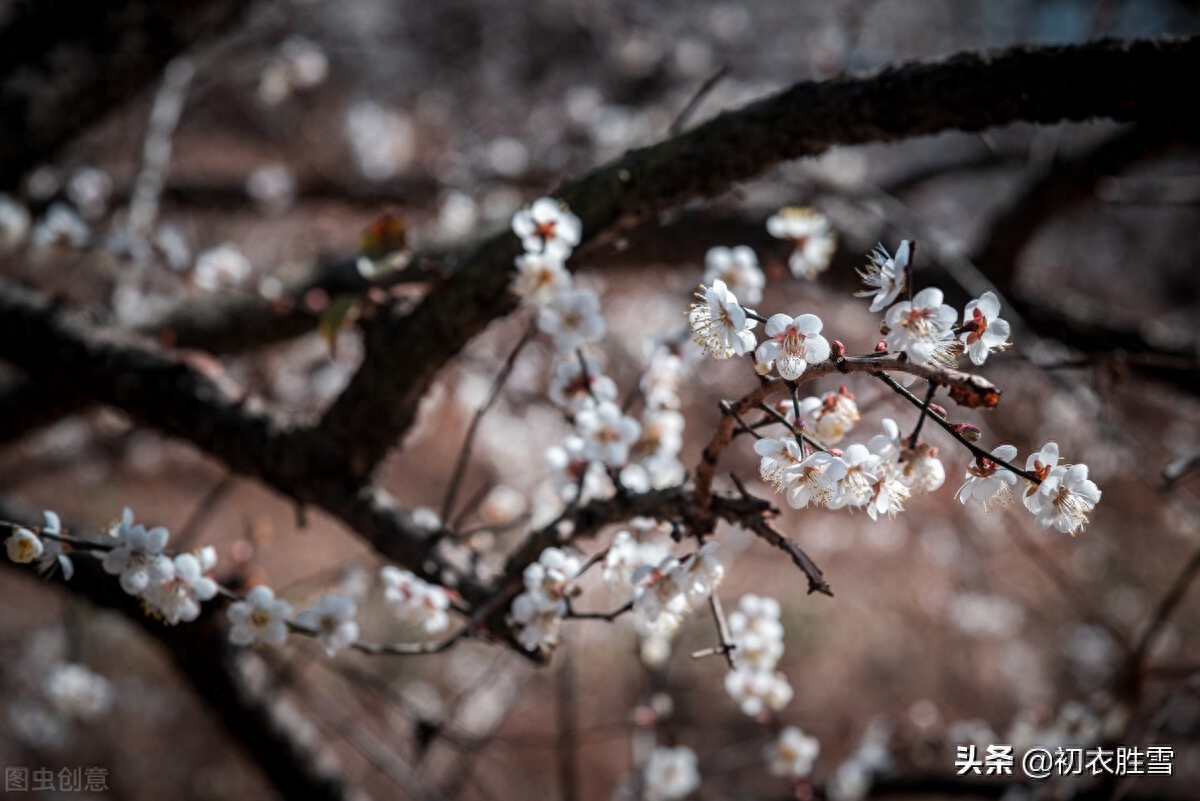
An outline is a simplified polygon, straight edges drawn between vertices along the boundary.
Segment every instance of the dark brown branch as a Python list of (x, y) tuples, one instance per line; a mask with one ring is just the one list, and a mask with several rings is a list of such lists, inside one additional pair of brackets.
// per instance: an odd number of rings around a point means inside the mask
[[(258, 689), (246, 682), (215, 605), (208, 606), (197, 621), (179, 626), (167, 626), (146, 615), (137, 599), (123, 592), (115, 577), (105, 573), (97, 559), (81, 554), (75, 556), (75, 574), (68, 583), (57, 573), (51, 581), (99, 606), (122, 614), (168, 651), (177, 668), (284, 798), (307, 798), (343, 801), (356, 795), (342, 778), (320, 767), (310, 744), (294, 738), (294, 729), (276, 716), (272, 693)], [(9, 520), (34, 521), (34, 516), (0, 502), (0, 515)], [(35, 576), (28, 565), (17, 565), (6, 559), (0, 560), (11, 570)]]
[[(1044, 123), (1105, 117), (1121, 120), (1151, 120), (1195, 114), (1189, 88), (1178, 78), (1200, 68), (1200, 39), (1126, 42), (1107, 41), (1067, 47), (1020, 47), (992, 54), (961, 54), (942, 61), (903, 65), (869, 76), (803, 83), (737, 111), (724, 114), (676, 138), (638, 150), (561, 188), (557, 193), (582, 220), (585, 245), (599, 243), (686, 200), (718, 194), (781, 161), (817, 154), (833, 144), (847, 145), (900, 139), (951, 129), (977, 130), (1021, 120)], [(493, 319), (512, 310), (517, 300), (506, 290), (519, 242), (507, 231), (488, 240), (461, 264), (454, 279), (407, 314), (395, 310), (379, 316), (367, 330), (365, 362), (322, 421), (322, 436), (329, 436), (348, 459), (342, 469), (361, 475), (371, 471), (411, 426), (420, 400), (441, 368)], [(361, 420), (376, 423), (364, 432)]]
[(6, 122), (0, 141), (0, 186), (11, 186), (24, 172), (53, 155), (77, 135), (155, 80), (170, 59), (199, 41), (229, 28), (251, 4), (233, 0), (117, 0), (99, 3), (82, 0), (43, 0), (8, 4), (11, 20), (0, 32), (0, 118)]

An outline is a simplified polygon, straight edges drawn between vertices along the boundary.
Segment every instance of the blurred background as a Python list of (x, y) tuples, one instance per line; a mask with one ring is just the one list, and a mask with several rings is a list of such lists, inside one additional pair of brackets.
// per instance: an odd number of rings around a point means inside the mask
[[(797, 694), (779, 719), (821, 739), (815, 781), (820, 784), (866, 743), (885, 745), (890, 777), (953, 776), (955, 745), (996, 742), (1163, 743), (1174, 746), (1174, 776), (1140, 779), (1132, 796), (1186, 798), (1200, 785), (1200, 591), (1188, 592), (1200, 541), (1198, 355), (1200, 160), (1193, 137), (1098, 122), (938, 135), (889, 145), (843, 148), (781, 167), (710, 202), (691, 204), (585, 257), (577, 280), (601, 293), (610, 333), (597, 354), (623, 393), (635, 386), (653, 340), (676, 332), (712, 245), (751, 245), (769, 277), (762, 311), (818, 312), (828, 334), (858, 354), (873, 349), (879, 320), (851, 292), (871, 247), (918, 239), (916, 286), (939, 284), (958, 307), (988, 281), (1002, 293), (1016, 344), (982, 371), (1005, 391), (997, 411), (953, 413), (985, 430), (983, 444), (1014, 442), (1024, 455), (1055, 439), (1070, 462), (1086, 462), (1105, 495), (1086, 531), (1074, 538), (1036, 528), (1021, 505), (984, 514), (953, 499), (969, 459), (938, 431), (947, 484), (891, 521), (817, 509), (786, 513), (779, 524), (821, 565), (836, 597), (814, 596), (784, 554), (731, 527), (717, 531), (729, 575), (718, 593), (730, 608), (748, 591), (779, 598), (786, 632), (785, 671)], [(1182, 0), (707, 2), (260, 0), (217, 36), (200, 41), (45, 163), (23, 163), (0, 207), (0, 271), (128, 326), (142, 325), (195, 298), (272, 297), (320, 269), (354, 259), (363, 230), (387, 209), (403, 217), (411, 246), (451, 262), (530, 200), (624, 152), (794, 83), (966, 50), (1198, 32), (1200, 8)], [(551, 665), (540, 668), (503, 647), (465, 644), (437, 657), (323, 657), (313, 642), (244, 655), (243, 668), (275, 688), (284, 724), (366, 797), (631, 799), (648, 742), (685, 743), (699, 754), (703, 798), (789, 798), (793, 791), (765, 771), (761, 752), (772, 730), (743, 715), (724, 691), (722, 660), (687, 658), (715, 642), (710, 618), (694, 615), (665, 668), (645, 666), (630, 622), (571, 621)], [(10, 570), (0, 589), (0, 762), (7, 766), (108, 766), (108, 798), (266, 798), (275, 792), (140, 626)], [(290, 502), (108, 409), (90, 409), (4, 433), (0, 478), (3, 496), (99, 529), (129, 505), (143, 518), (217, 547), (223, 572), (270, 585), (298, 606), (333, 588), (359, 597), (365, 637), (411, 639), (380, 607), (377, 557), (343, 526), (313, 511), (301, 525)], [(538, 340), (524, 349), (498, 402), (484, 421), (461, 495), (486, 497), (472, 517), (483, 551), (499, 553), (517, 541), (547, 474), (542, 455), (571, 429), (545, 397), (554, 351)], [(493, 325), (441, 374), (404, 446), (385, 463), (382, 482), (407, 506), (439, 508), (468, 423), (528, 322), (517, 314)], [(344, 386), (362, 354), (355, 328), (345, 327), (331, 350), (327, 331), (220, 358), (233, 380), (289, 409), (315, 414)], [(833, 267), (814, 283), (790, 278), (787, 244), (766, 234), (765, 218), (789, 204), (818, 208), (839, 232)], [(685, 464), (694, 468), (724, 398), (739, 398), (754, 382), (747, 365), (697, 361), (685, 390)], [(868, 437), (890, 416), (906, 431), (916, 417), (885, 386), (852, 380)], [(46, 686), (61, 663), (80, 663), (102, 678), (101, 702), (83, 710)], [(750, 442), (737, 441), (721, 465), (764, 496)], [(595, 576), (579, 605), (598, 610), (618, 605)], [(303, 301), (315, 319), (326, 314), (331, 294), (317, 289)], [(0, 1), (0, 26), (24, 3)], [(839, 387), (829, 378), (808, 387), (813, 395)], [(1075, 788), (1059, 782), (1048, 792), (1067, 799)]]

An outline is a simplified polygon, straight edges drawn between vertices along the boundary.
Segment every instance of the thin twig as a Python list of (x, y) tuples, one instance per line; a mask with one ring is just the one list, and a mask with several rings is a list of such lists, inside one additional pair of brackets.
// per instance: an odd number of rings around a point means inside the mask
[(200, 501), (187, 520), (176, 538), (177, 548), (182, 551), (186, 551), (192, 542), (201, 532), (205, 524), (210, 520), (230, 491), (236, 484), (236, 477), (231, 473), (226, 473), (205, 495)]
[(536, 332), (536, 327), (531, 324), (511, 352), (494, 380), (485, 402), (476, 412), (469, 427), (464, 443), (453, 470), (442, 506), (441, 519), (447, 522), (450, 518), (452, 509), (469, 461), (475, 438), (482, 419), (498, 398), (501, 391), (511, 374), (519, 353), (532, 338)]
[(681, 132), (687, 121), (699, 106), (704, 99), (716, 86), (722, 80), (729, 74), (730, 70), (728, 64), (723, 64), (719, 69), (702, 83), (673, 121), (668, 129), (668, 134), (674, 136)]

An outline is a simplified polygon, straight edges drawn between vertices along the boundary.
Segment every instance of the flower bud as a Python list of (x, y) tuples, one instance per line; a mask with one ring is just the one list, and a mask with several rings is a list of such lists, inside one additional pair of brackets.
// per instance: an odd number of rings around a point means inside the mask
[(969, 423), (959, 423), (953, 425), (953, 430), (966, 441), (974, 443), (978, 442), (981, 438), (981, 429), (974, 425)]

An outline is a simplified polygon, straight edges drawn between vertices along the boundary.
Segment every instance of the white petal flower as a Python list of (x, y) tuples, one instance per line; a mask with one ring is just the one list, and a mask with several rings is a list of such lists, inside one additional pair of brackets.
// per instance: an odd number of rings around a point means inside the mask
[(945, 469), (937, 454), (937, 449), (921, 441), (915, 449), (904, 449), (899, 479), (917, 493), (930, 493), (941, 487), (945, 480)]
[(381, 568), (380, 577), (384, 585), (384, 598), (398, 618), (404, 621), (420, 625), (427, 634), (435, 634), (446, 630), (450, 624), (449, 610), (450, 606), (450, 595), (444, 588), (427, 582), (410, 572), (389, 565)]
[(963, 330), (959, 337), (964, 346), (966, 353), (974, 364), (982, 365), (990, 352), (1004, 350), (1008, 345), (1008, 338), (1011, 332), (1010, 324), (999, 317), (1000, 303), (996, 295), (990, 291), (983, 293), (979, 299), (969, 302), (965, 308)]
[(693, 304), (687, 314), (694, 342), (716, 359), (727, 359), (734, 355), (743, 355), (753, 350), (756, 342), (751, 331), (758, 322), (748, 317), (735, 296), (727, 287), (723, 281), (717, 280), (709, 287), (701, 286), (701, 291), (695, 294), (700, 302)]
[(800, 207), (789, 207), (783, 209), (767, 220), (767, 230), (774, 237), (789, 240), (793, 243), (793, 251), (789, 258), (789, 267), (793, 277), (811, 279), (828, 268), (836, 245), (836, 236), (825, 217), (812, 209)]
[(692, 606), (682, 581), (681, 564), (678, 559), (668, 556), (656, 566), (644, 566), (634, 571), (633, 581), (637, 588), (634, 605), (634, 621), (636, 629), (644, 636), (655, 633), (672, 634), (682, 623)]
[(204, 574), (215, 566), (215, 550), (210, 547), (200, 557), (190, 553), (180, 554), (174, 558), (172, 576), (164, 582), (147, 587), (142, 596), (148, 606), (159, 613), (168, 625), (193, 621), (200, 615), (201, 602), (213, 599), (219, 590), (215, 580)]
[(859, 297), (874, 296), (868, 311), (875, 313), (881, 311), (894, 301), (903, 290), (907, 282), (913, 244), (908, 240), (902, 240), (894, 259), (882, 245), (878, 244), (869, 256), (869, 263), (858, 271), (868, 289), (854, 293)]
[(510, 621), (516, 629), (517, 641), (528, 650), (546, 652), (551, 650), (560, 642), (562, 623), (562, 609), (560, 603), (549, 599), (537, 592), (525, 592), (515, 598), (510, 609)]
[(811, 774), (814, 763), (820, 752), (820, 743), (815, 737), (807, 736), (798, 727), (790, 726), (782, 730), (777, 740), (768, 745), (764, 752), (772, 775), (793, 779), (805, 778)]
[(884, 473), (883, 459), (861, 443), (853, 443), (846, 448), (841, 458), (846, 467), (846, 473), (838, 483), (836, 496), (829, 504), (830, 509), (866, 507), (875, 495), (875, 488)]
[(329, 594), (321, 597), (314, 606), (298, 613), (295, 620), (296, 624), (315, 632), (320, 643), (327, 656), (333, 657), (337, 652), (353, 643), (359, 636), (359, 627), (355, 620), (357, 606), (352, 598), (335, 594)]
[(739, 667), (726, 673), (725, 683), (726, 691), (739, 706), (743, 713), (751, 717), (757, 717), (767, 711), (781, 711), (792, 699), (794, 692), (783, 673), (767, 670), (758, 670), (748, 667)]
[(603, 571), (603, 580), (610, 589), (624, 593), (631, 593), (635, 590), (633, 574), (640, 568), (659, 564), (669, 556), (667, 545), (659, 541), (638, 541), (629, 530), (623, 530), (616, 533), (605, 556)]
[(216, 291), (222, 288), (238, 286), (248, 278), (252, 271), (252, 266), (236, 245), (226, 242), (200, 254), (197, 258), (192, 278), (196, 286), (206, 291)]
[(590, 356), (585, 356), (582, 366), (577, 354), (556, 361), (548, 392), (550, 399), (556, 404), (573, 412), (577, 412), (592, 405), (596, 401), (615, 401), (618, 393), (616, 383), (602, 372), (598, 362)]
[(794, 438), (786, 437), (781, 439), (765, 438), (755, 441), (754, 450), (760, 457), (760, 478), (777, 492), (787, 488), (784, 479), (785, 472), (799, 465), (803, 459), (801, 448)]
[(823, 451), (818, 451), (809, 455), (798, 465), (785, 472), (784, 481), (789, 486), (787, 500), (791, 508), (806, 508), (810, 502), (817, 505), (827, 505), (837, 497), (837, 484), (846, 474), (846, 465), (840, 458)]
[(563, 261), (559, 256), (539, 253), (526, 253), (517, 257), (515, 261), (517, 272), (510, 286), (514, 294), (526, 301), (538, 305), (546, 304), (559, 294), (571, 287), (571, 275), (566, 269)]
[(1032, 495), (1027, 497), (1026, 504), (1035, 515), (1036, 523), (1045, 528), (1052, 527), (1061, 532), (1074, 535), (1086, 526), (1090, 514), (1100, 499), (1101, 493), (1096, 484), (1088, 478), (1088, 468), (1084, 463), (1075, 465), (1054, 467)]
[(630, 448), (638, 439), (641, 433), (641, 426), (638, 421), (623, 414), (620, 407), (614, 403), (606, 401), (578, 412), (575, 417), (575, 425), (584, 443), (584, 456), (589, 459), (598, 460), (611, 467), (620, 467), (628, 461)]
[(757, 670), (772, 671), (784, 652), (784, 631), (780, 619), (780, 606), (776, 599), (750, 594), (741, 597), (737, 609), (728, 615), (728, 621), (731, 639), (736, 646), (737, 665)]
[(244, 601), (235, 602), (228, 607), (227, 616), (232, 624), (230, 639), (234, 644), (243, 646), (258, 643), (277, 646), (281, 645), (286, 641), (288, 630), (287, 623), (292, 614), (292, 605), (281, 599), (276, 599), (271, 588), (263, 584), (253, 588), (247, 595)]
[(931, 287), (921, 291), (910, 301), (902, 301), (888, 309), (885, 320), (888, 328), (887, 341), (888, 348), (893, 351), (904, 351), (915, 363), (948, 366), (954, 366), (954, 338), (953, 329), (958, 315), (952, 307), (942, 303), (943, 297), (941, 290)]
[(41, 539), (31, 531), (19, 526), (5, 541), (7, 552), (9, 559), (18, 564), (28, 564), (41, 557), (44, 549)]
[(539, 330), (553, 338), (555, 346), (562, 352), (574, 351), (585, 343), (599, 341), (606, 332), (606, 325), (600, 310), (600, 303), (597, 294), (590, 290), (567, 289), (557, 293), (538, 310), (537, 323)]
[(673, 748), (656, 748), (647, 763), (643, 773), (644, 787), (644, 798), (648, 801), (674, 801), (685, 798), (699, 787), (700, 781), (696, 755), (690, 748), (680, 746)]
[(528, 207), (517, 211), (512, 220), (512, 230), (520, 238), (527, 252), (555, 256), (565, 261), (580, 241), (582, 230), (581, 220), (554, 198), (544, 197), (535, 201)]
[(169, 537), (168, 529), (157, 527), (147, 530), (144, 525), (134, 523), (132, 511), (126, 507), (121, 521), (109, 533), (117, 539), (116, 547), (106, 553), (102, 562), (103, 569), (111, 575), (119, 575), (122, 588), (129, 595), (140, 595), (150, 586), (161, 584), (174, 576), (174, 563), (162, 553)]
[(792, 381), (800, 376), (809, 364), (815, 364), (828, 360), (831, 350), (828, 342), (820, 333), (823, 324), (818, 316), (811, 314), (803, 314), (793, 318), (785, 314), (774, 314), (766, 323), (765, 331), (768, 338), (759, 345), (755, 353), (758, 362), (773, 362), (781, 377)]
[(854, 395), (843, 385), (837, 391), (824, 393), (820, 398), (813, 396), (801, 401), (801, 413), (804, 418), (811, 422), (819, 439), (826, 445), (836, 444), (851, 431), (860, 419), (860, 415)]
[(67, 204), (56, 202), (51, 204), (42, 220), (36, 226), (32, 235), (32, 246), (38, 249), (57, 247), (80, 249), (87, 245), (90, 235), (87, 225), (75, 210)]
[[(38, 572), (47, 577), (56, 567), (62, 570), (64, 580), (70, 580), (74, 572), (74, 565), (69, 553), (70, 546), (48, 537), (42, 540), (44, 552), (39, 561)], [(42, 528), (42, 533), (49, 535), (62, 535), (61, 521), (57, 513), (46, 509), (43, 513), (45, 522)]]
[(737, 293), (743, 302), (753, 304), (761, 303), (765, 281), (765, 277), (758, 264), (757, 257), (752, 249), (745, 245), (732, 248), (720, 246), (711, 248), (706, 254), (705, 261), (704, 285), (711, 285), (720, 279), (730, 291)]
[(111, 682), (80, 664), (70, 663), (58, 663), (48, 670), (42, 683), (42, 691), (54, 710), (63, 716), (86, 722), (94, 722), (108, 713), (112, 706), (115, 694)]
[(31, 215), (26, 206), (4, 193), (0, 193), (0, 255), (14, 250), (23, 244), (28, 236), (32, 221)]
[(724, 566), (714, 553), (720, 548), (718, 542), (710, 541), (695, 552), (684, 559), (679, 565), (677, 582), (684, 594), (693, 605), (697, 604), (708, 599), (723, 580), (725, 573)]
[[(988, 459), (978, 458), (966, 469), (966, 481), (955, 494), (964, 506), (970, 499), (981, 502), (986, 512), (993, 508), (1002, 507), (1011, 501), (1013, 488), (1017, 482), (1017, 475)], [(1017, 447), (1010, 445), (999, 445), (991, 451), (992, 455), (1001, 460), (1011, 463), (1017, 457)]]

